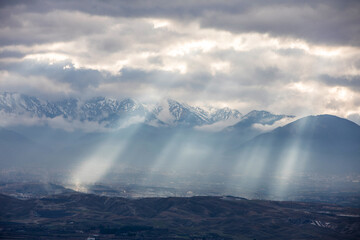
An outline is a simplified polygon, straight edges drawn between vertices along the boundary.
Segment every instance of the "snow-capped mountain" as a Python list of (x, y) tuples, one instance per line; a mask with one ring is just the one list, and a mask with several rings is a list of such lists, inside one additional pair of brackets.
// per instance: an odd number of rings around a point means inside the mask
[(114, 123), (114, 121), (128, 117), (135, 116), (139, 116), (144, 118), (147, 114), (147, 110), (143, 106), (142, 104), (136, 102), (135, 100), (127, 98), (120, 101), (113, 99), (102, 97), (97, 97), (99, 98), (94, 98), (87, 101), (80, 106), (80, 121), (85, 120), (99, 122), (107, 122)]
[(150, 125), (159, 126), (174, 126), (191, 127), (209, 125), (213, 124), (217, 122), (225, 121), (231, 119), (239, 120), (242, 115), (238, 110), (227, 108), (218, 108), (210, 107), (206, 108), (194, 107), (187, 104), (176, 101), (172, 99), (166, 99), (159, 103), (152, 112), (152, 116), (150, 117), (148, 121)]
[(253, 110), (241, 118), (241, 120), (232, 127), (236, 128), (245, 126), (249, 126), (256, 123), (260, 124), (271, 125), (277, 121), (278, 121), (285, 118), (293, 118), (296, 116), (288, 115), (276, 115), (266, 111), (261, 111)]
[(216, 125), (220, 130), (225, 127), (232, 126), (230, 129), (235, 129), (248, 127), (255, 123), (266, 124), (272, 124), (277, 121), (286, 117), (293, 117), (284, 115), (276, 115), (263, 111), (253, 111), (243, 116), (238, 110), (227, 108), (203, 107), (205, 108), (191, 106), (172, 99), (165, 99), (160, 102), (154, 107), (150, 108), (131, 98), (127, 98), (120, 100), (104, 97), (97, 97), (86, 100), (74, 98), (68, 98), (56, 101), (50, 101), (27, 95), (18, 93), (6, 93), (0, 93), (0, 113), (16, 115), (25, 115), (28, 117), (35, 117), (43, 119), (51, 119), (59, 117), (64, 119), (70, 122), (74, 120), (82, 122), (89, 122), (98, 123), (109, 128), (118, 127), (125, 122), (128, 125), (141, 122), (151, 126), (160, 127), (183, 127), (192, 128), (194, 127), (206, 129)]
[(32, 115), (40, 117), (43, 116), (49, 117), (58, 115), (57, 109), (52, 106), (47, 102), (42, 102), (37, 98), (21, 94), (15, 93), (11, 93), (5, 92), (0, 95), (0, 110), (7, 113), (22, 114), (31, 113)]
[(295, 116), (289, 115), (278, 115), (265, 111), (261, 111), (253, 110), (244, 116), (235, 124), (224, 129), (227, 132), (232, 132), (233, 134), (240, 135), (245, 139), (250, 139), (264, 132), (270, 131), (275, 128), (286, 124), (294, 120)]
[(64, 119), (105, 123), (106, 126), (114, 126), (118, 120), (134, 116), (145, 117), (148, 111), (139, 103), (132, 99), (127, 98), (119, 101), (120, 100), (102, 97), (93, 98), (85, 101), (84, 102), (78, 99), (72, 98), (52, 102), (39, 99), (39, 98), (28, 96), (23, 94), (7, 92), (0, 94), (0, 111), (17, 115), (27, 115), (32, 117), (47, 118), (63, 117)]
[(230, 119), (240, 119), (242, 115), (239, 111), (233, 109), (227, 108), (215, 108), (211, 107), (207, 109), (198, 107), (194, 107), (189, 105), (185, 103), (181, 103), (172, 99), (167, 99), (158, 104), (152, 112), (152, 115), (149, 119), (149, 124), (157, 126), (179, 126), (190, 127), (208, 125), (212, 124), (216, 122), (224, 121)]
[(211, 121), (214, 123), (220, 121), (235, 119), (241, 119), (242, 115), (238, 110), (231, 109), (227, 107), (220, 109), (214, 108), (210, 108), (209, 110), (211, 113)]

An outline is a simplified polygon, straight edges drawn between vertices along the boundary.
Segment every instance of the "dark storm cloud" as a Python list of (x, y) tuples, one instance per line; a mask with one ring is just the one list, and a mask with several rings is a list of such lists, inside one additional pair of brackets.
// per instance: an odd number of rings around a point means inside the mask
[(332, 76), (325, 74), (324, 74), (320, 76), (320, 80), (324, 83), (331, 86), (340, 86), (349, 88), (356, 91), (360, 92), (360, 75), (352, 76), (339, 76), (341, 77), (336, 76)]
[[(57, 10), (70, 10), (79, 11), (94, 15), (130, 17), (170, 18), (184, 22), (198, 20), (202, 27), (222, 29), (234, 32), (252, 32), (267, 33), (273, 36), (300, 38), (318, 44), (341, 45), (360, 45), (360, 1), (315, 0), (311, 1), (284, 0), (260, 1), (216, 1), (210, 0), (190, 1), (186, 0), (176, 1), (153, 0), (149, 1), (93, 1), (1, 1), (0, 26), (15, 28), (21, 27), (22, 23), (16, 20), (16, 14), (27, 13), (45, 13)], [(71, 26), (65, 24), (65, 29), (60, 29), (61, 35), (53, 35), (54, 38), (75, 37), (76, 33), (71, 33)], [(16, 38), (2, 36), (1, 44), (10, 44)], [(58, 27), (57, 23), (45, 22), (41, 24)], [(39, 36), (32, 41), (45, 41), (44, 37)], [(32, 37), (30, 33), (24, 32), (24, 36)], [(81, 34), (88, 34), (86, 30)], [(40, 33), (35, 31), (35, 35)]]

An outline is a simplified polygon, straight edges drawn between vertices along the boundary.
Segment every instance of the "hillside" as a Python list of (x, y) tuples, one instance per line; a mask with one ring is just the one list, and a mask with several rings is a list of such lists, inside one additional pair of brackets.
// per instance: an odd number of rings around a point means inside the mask
[[(252, 140), (232, 150), (232, 154), (239, 156), (243, 160), (259, 161), (258, 166), (262, 166), (267, 171), (276, 171), (287, 165), (291, 167), (293, 172), (300, 171), (328, 173), (343, 173), (358, 172), (360, 168), (360, 126), (348, 120), (330, 115), (321, 115), (317, 116), (310, 116), (303, 118), (264, 134), (259, 135)], [(256, 151), (256, 155), (249, 156), (250, 151)]]
[(179, 239), (235, 239), (307, 239), (311, 238), (320, 239), (358, 239), (360, 226), (359, 216), (360, 210), (347, 208), (331, 205), (294, 202), (278, 202), (254, 200), (247, 200), (242, 198), (226, 197), (159, 198), (130, 199), (102, 197), (94, 195), (76, 193), (57, 195), (39, 199), (19, 200), (4, 195), (0, 196), (0, 208), (2, 229), (1, 233), (2, 237), (9, 239), (15, 238), (22, 239), (29, 237), (40, 239), (61, 239), (65, 238), (78, 239), (83, 239), (92, 234), (99, 235), (100, 239)]

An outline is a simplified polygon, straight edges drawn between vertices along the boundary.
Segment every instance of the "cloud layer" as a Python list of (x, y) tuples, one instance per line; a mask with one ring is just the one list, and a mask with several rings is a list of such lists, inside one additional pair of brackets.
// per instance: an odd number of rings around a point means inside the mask
[(228, 106), (246, 112), (255, 109), (263, 109), (279, 113), (298, 115), (328, 113), (355, 119), (360, 112), (360, 25), (360, 3), (356, 1), (313, 1), (309, 2), (272, 0), (274, 1), (79, 1), (0, 1), (0, 90), (5, 91), (15, 91), (55, 98), (66, 96), (81, 96), (85, 98), (101, 95), (116, 97), (135, 97), (143, 101), (157, 101), (165, 96), (198, 105)]

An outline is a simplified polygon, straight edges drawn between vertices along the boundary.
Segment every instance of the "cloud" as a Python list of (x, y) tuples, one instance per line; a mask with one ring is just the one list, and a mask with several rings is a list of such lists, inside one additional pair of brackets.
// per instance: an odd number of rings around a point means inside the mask
[[(12, 14), (5, 20), (8, 24), (0, 28), (0, 45), (4, 46), (13, 45), (31, 45), (56, 42), (68, 42), (74, 39), (84, 36), (89, 36), (96, 34), (101, 34), (104, 30), (103, 25), (112, 24), (111, 19), (100, 16), (91, 16), (78, 12), (56, 11), (53, 11), (41, 14), (26, 12), (19, 14)], [(1, 13), (7, 10), (1, 9)]]
[(3, 58), (22, 58), (26, 55), (23, 53), (18, 51), (14, 51), (4, 50), (6, 51), (1, 51), (0, 54), (0, 59)]
[(43, 61), (29, 60), (25, 60), (21, 62), (12, 63), (8, 64), (0, 64), (0, 69), (4, 70), (11, 73), (14, 73), (21, 76), (12, 81), (31, 76), (28, 80), (25, 80), (25, 84), (29, 84), (32, 80), (35, 84), (38, 80), (35, 79), (36, 77), (41, 78), (46, 78), (48, 82), (52, 82), (53, 84), (60, 83), (60, 85), (67, 85), (73, 90), (79, 91), (80, 90), (84, 90), (90, 87), (97, 87), (100, 82), (106, 79), (106, 76), (102, 73), (96, 70), (79, 68), (75, 68), (71, 62), (65, 61), (55, 62), (57, 63)]
[(144, 123), (146, 119), (145, 118), (144, 116), (134, 116), (129, 118), (128, 118), (123, 121), (121, 121), (118, 127), (117, 128), (117, 129), (121, 129), (126, 128), (132, 125), (137, 124)]
[(353, 114), (349, 114), (347, 117), (348, 119), (354, 122), (359, 125), (360, 125), (360, 114), (358, 113), (351, 113)]
[(24, 75), (16, 71), (14, 72), (6, 70), (0, 70), (0, 89), (3, 91), (15, 92), (26, 93), (30, 95), (40, 96), (44, 96), (46, 98), (62, 98), (66, 96), (74, 94), (74, 91), (68, 83), (57, 82), (42, 75)]
[(195, 129), (203, 131), (214, 132), (218, 132), (226, 128), (227, 127), (235, 125), (238, 121), (239, 123), (239, 119), (237, 119), (231, 118), (233, 119), (229, 119), (222, 121), (217, 122), (209, 125), (197, 126), (196, 125)]
[(360, 90), (360, 75), (350, 76), (332, 76), (325, 74), (324, 74), (320, 76), (321, 81), (323, 81), (326, 85), (335, 86), (342, 86), (347, 87), (359, 92)]
[(5, 127), (22, 125), (25, 126), (49, 126), (56, 129), (62, 129), (69, 132), (72, 132), (76, 130), (81, 130), (85, 132), (95, 132), (93, 131), (104, 132), (109, 131), (109, 129), (105, 127), (105, 125), (100, 124), (96, 122), (73, 120), (65, 119), (60, 116), (54, 118), (38, 117), (32, 116), (25, 114), (20, 115), (11, 113), (5, 113), (4, 111), (0, 111), (0, 126)]
[[(28, 13), (46, 16), (49, 12), (60, 11), (73, 11), (71, 19), (78, 18), (77, 13), (80, 12), (99, 17), (151, 18), (162, 18), (185, 22), (194, 21), (199, 21), (204, 28), (214, 28), (234, 32), (256, 32), (269, 34), (273, 36), (300, 38), (313, 43), (329, 45), (352, 45), (359, 46), (360, 39), (359, 23), (360, 19), (358, 10), (360, 6), (358, 1), (317, 0), (308, 2), (303, 2), (294, 0), (288, 1), (277, 0), (267, 1), (262, 0), (252, 1), (231, 0), (226, 2), (220, 1), (167, 1), (163, 0), (147, 1), (94, 1), (46, 1), (18, 1), (10, 3), (3, 1), (1, 6), (2, 26), (22, 27), (25, 24), (14, 16)], [(78, 33), (74, 31), (77, 25), (72, 25), (70, 20), (60, 16), (63, 21), (43, 22), (44, 30), (53, 28), (46, 28), (46, 26), (53, 27), (57, 26), (61, 30), (67, 31), (67, 35), (58, 34), (58, 39), (62, 36), (73, 37), (79, 34), (91, 34), (93, 30), (87, 27), (95, 24), (94, 29), (98, 22), (92, 22), (82, 27), (82, 31)], [(47, 37), (43, 34), (29, 38), (29, 42), (36, 39), (41, 40)], [(9, 43), (17, 39), (11, 38), (12, 33), (3, 43)], [(32, 30), (31, 24), (29, 30)]]
[(307, 3), (296, 1), (251, 1), (253, 2), (246, 10), (238, 9), (232, 11), (227, 11), (226, 15), (224, 12), (213, 10), (206, 12), (200, 21), (203, 27), (215, 27), (221, 29), (225, 29), (234, 32), (254, 32), (267, 33), (273, 36), (280, 36), (298, 38), (304, 39), (313, 43), (329, 45), (359, 45), (360, 40), (359, 27), (355, 25), (360, 19), (357, 9), (359, 9), (359, 2), (352, 1), (342, 4), (336, 1), (312, 1)]
[(135, 97), (140, 100), (155, 101), (165, 97), (170, 97), (190, 104), (201, 105), (228, 106), (244, 112), (259, 109), (295, 115), (329, 113), (345, 116), (358, 110), (356, 103), (359, 98), (358, 83), (360, 55), (359, 40), (359, 24), (358, 3), (354, 1), (326, 1), (318, 0), (305, 3), (298, 1), (190, 1), (94, 1), (35, 1), (2, 1), (0, 7), (0, 65), (1, 73), (0, 86), (2, 91), (23, 92), (30, 95), (60, 98), (64, 96), (81, 96), (85, 98), (96, 96)]
[(267, 132), (279, 127), (286, 126), (284, 125), (288, 124), (298, 119), (296, 118), (284, 118), (277, 121), (276, 121), (272, 124), (265, 124), (257, 123), (252, 125), (252, 127), (256, 129), (261, 131), (262, 132)]

